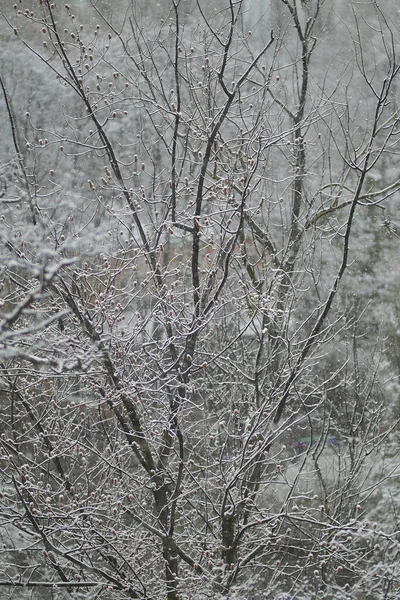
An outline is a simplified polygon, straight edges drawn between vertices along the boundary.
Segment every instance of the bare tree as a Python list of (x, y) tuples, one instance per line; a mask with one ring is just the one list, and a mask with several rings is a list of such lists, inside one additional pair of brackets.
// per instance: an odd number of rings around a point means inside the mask
[[(321, 1), (279, 0), (279, 27), (266, 35), (264, 19), (249, 32), (245, 0), (227, 0), (215, 9), (200, 1), (171, 0), (150, 16), (135, 2), (104, 3), (91, 0), (62, 5), (43, 0), (2, 12), (17, 46), (48, 71), (49, 81), (61, 91), (46, 105), (46, 88), (36, 90), (48, 112), (15, 109), (16, 98), (9, 94), (14, 72), (2, 75), (1, 83), (12, 147), (6, 159), (1, 225), (2, 254), (1, 389), (2, 416), (1, 493), (3, 552), (0, 582), (9, 597), (162, 598), (344, 598), (395, 598), (397, 593), (398, 528), (371, 525), (365, 516), (376, 508), (375, 492), (398, 473), (392, 441), (395, 429), (384, 352), (377, 334), (369, 345), (360, 343), (367, 309), (339, 294), (347, 273), (358, 261), (352, 245), (361, 236), (365, 212), (387, 208), (400, 185), (392, 169), (383, 182), (376, 174), (390, 161), (397, 142), (399, 118), (391, 96), (399, 72), (394, 24), (378, 3), (350, 11), (346, 24)], [(332, 37), (339, 33), (343, 42), (331, 62)], [(376, 51), (371, 59), (370, 38)]]

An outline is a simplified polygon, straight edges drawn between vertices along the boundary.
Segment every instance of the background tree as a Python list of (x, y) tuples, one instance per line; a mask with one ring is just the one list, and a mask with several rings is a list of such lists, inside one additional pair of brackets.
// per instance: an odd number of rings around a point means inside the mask
[[(399, 467), (395, 447), (397, 384), (396, 361), (390, 360), (388, 326), (380, 306), (397, 307), (380, 277), (398, 242), (391, 213), (400, 182), (395, 161), (399, 122), (394, 92), (398, 74), (396, 30), (390, 5), (383, 11), (375, 1), (366, 6), (276, 0), (256, 13), (243, 1), (228, 0), (216, 8), (211, 3), (177, 0), (153, 7), (126, 1), (59, 4), (44, 0), (4, 6), (2, 34), (11, 50), (1, 66), (2, 118), (10, 133), (2, 149), (1, 187), (2, 317), (0, 331), (2, 427), (1, 484), (3, 555), (0, 582), (9, 597), (96, 598), (311, 598), (396, 598), (398, 594), (398, 531), (393, 483)], [(389, 499), (393, 518), (385, 520)]]

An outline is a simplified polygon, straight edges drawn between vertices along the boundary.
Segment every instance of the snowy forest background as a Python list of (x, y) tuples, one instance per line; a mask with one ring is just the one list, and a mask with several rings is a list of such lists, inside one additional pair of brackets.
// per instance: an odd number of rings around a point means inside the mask
[(398, 107), (400, 16), (396, 0), (218, 0), (71, 0), (68, 4), (46, 0), (1, 0), (0, 290), (0, 595), (9, 599), (290, 600), (396, 600), (400, 594), (399, 377), (400, 373), (399, 156), (400, 115)]

